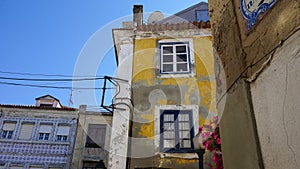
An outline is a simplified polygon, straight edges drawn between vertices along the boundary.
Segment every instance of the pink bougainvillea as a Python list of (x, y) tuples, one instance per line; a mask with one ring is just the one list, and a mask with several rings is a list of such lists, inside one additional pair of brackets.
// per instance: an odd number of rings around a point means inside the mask
[[(211, 163), (207, 165), (211, 168), (209, 169), (222, 169), (224, 168), (223, 165), (221, 147), (221, 140), (219, 131), (218, 116), (215, 116), (213, 121), (210, 121), (208, 126), (199, 128), (199, 133), (200, 131), (203, 140), (203, 144), (207, 150), (208, 150), (214, 153), (213, 154), (212, 163)], [(215, 128), (212, 132), (213, 125), (215, 125)]]

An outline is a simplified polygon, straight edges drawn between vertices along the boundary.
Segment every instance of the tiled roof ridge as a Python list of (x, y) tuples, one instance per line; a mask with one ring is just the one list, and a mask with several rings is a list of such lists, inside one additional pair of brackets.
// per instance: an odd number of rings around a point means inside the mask
[(31, 105), (23, 105), (7, 104), (0, 104), (0, 108), (3, 107), (14, 108), (18, 108), (33, 109), (51, 110), (64, 111), (68, 110), (70, 111), (74, 111), (78, 109), (75, 108), (63, 106), (62, 108), (50, 107), (42, 107)]
[(139, 31), (158, 31), (175, 30), (179, 30), (196, 29), (202, 29), (211, 28), (211, 26), (210, 21), (205, 21), (207, 22), (201, 21), (200, 22), (194, 21), (196, 22), (191, 22), (173, 23), (155, 24), (144, 25), (140, 25), (136, 27), (136, 30)]

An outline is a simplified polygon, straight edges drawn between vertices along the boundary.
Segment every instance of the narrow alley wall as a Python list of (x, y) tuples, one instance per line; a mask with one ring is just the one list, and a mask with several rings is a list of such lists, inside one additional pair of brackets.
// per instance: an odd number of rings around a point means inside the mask
[[(300, 133), (295, 129), (299, 127), (300, 122), (299, 117), (299, 106), (300, 96), (297, 94), (299, 90), (299, 61), (300, 41), (299, 37), (300, 15), (300, 2), (296, 0), (289, 0), (273, 1), (273, 5), (265, 12), (259, 15), (256, 21), (249, 29), (248, 21), (243, 15), (241, 10), (244, 0), (227, 0), (221, 1), (211, 0), (209, 3), (213, 36), (213, 44), (215, 51), (215, 55), (221, 60), (224, 70), (226, 81), (217, 87), (222, 89), (220, 97), (217, 98), (218, 108), (221, 103), (225, 103), (225, 108), (222, 115), (221, 122), (221, 132), (224, 166), (225, 168), (236, 169), (242, 168), (247, 169), (264, 168), (268, 169), (279, 168), (300, 168), (300, 148), (297, 142), (300, 138)], [(226, 87), (220, 86), (227, 83)], [(267, 3), (272, 1), (262, 1)]]

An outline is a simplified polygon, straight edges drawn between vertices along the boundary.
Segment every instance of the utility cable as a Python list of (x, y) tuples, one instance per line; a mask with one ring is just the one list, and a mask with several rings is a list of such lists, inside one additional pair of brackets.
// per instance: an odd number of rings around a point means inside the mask
[(28, 76), (37, 76), (52, 77), (63, 77), (67, 78), (70, 77), (68, 78), (77, 77), (95, 77), (91, 75), (86, 76), (88, 75), (84, 76), (85, 75), (79, 76), (66, 75), (56, 74), (48, 74), (36, 73), (20, 72), (3, 71), (1, 71), (0, 69), (0, 73), (5, 74), (21, 75)]
[(87, 81), (96, 80), (100, 80), (104, 79), (104, 77), (88, 78), (79, 78), (71, 79), (73, 78), (63, 79), (51, 79), (47, 78), (49, 79), (43, 78), (20, 78), (6, 77), (0, 76), (0, 79), (9, 80), (27, 81)]
[(21, 86), (28, 87), (44, 88), (60, 89), (71, 90), (96, 90), (111, 89), (116, 89), (114, 88), (96, 88), (80, 87), (74, 87), (58, 86), (42, 85), (25, 84), (17, 83), (5, 82), (1, 82), (0, 80), (0, 84), (7, 85)]

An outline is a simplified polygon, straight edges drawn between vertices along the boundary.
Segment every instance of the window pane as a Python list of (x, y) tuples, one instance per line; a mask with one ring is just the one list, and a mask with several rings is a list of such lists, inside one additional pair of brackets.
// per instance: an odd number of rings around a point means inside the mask
[(175, 146), (175, 140), (164, 140), (164, 147), (167, 148), (174, 148)]
[(209, 20), (209, 14), (207, 10), (197, 10), (196, 13), (196, 18), (198, 22), (200, 21), (204, 21), (205, 22)]
[(163, 64), (163, 72), (173, 72), (173, 64)]
[(164, 131), (169, 130), (174, 130), (174, 123), (164, 123)]
[(179, 63), (181, 64), (177, 64), (177, 72), (189, 71), (188, 70), (188, 68), (186, 63)]
[(182, 122), (185, 122), (183, 121), (188, 122), (189, 120), (189, 114), (179, 114), (178, 116), (178, 120)]
[(176, 46), (176, 53), (186, 53), (186, 45), (182, 45), (180, 46)]
[(174, 131), (166, 131), (162, 134), (164, 134), (164, 139), (175, 139), (175, 135)]
[(163, 46), (163, 54), (172, 54), (173, 52), (173, 46)]
[(190, 126), (189, 122), (180, 122), (179, 125), (179, 130), (190, 130)]
[(12, 138), (13, 132), (14, 131), (8, 131), (8, 133), (7, 138), (10, 139)]
[(181, 140), (180, 143), (180, 147), (183, 148), (190, 148), (191, 146), (191, 141), (189, 140)]
[(179, 131), (179, 138), (184, 139), (182, 138), (186, 138), (190, 139), (190, 133), (187, 129), (187, 131)]
[(167, 121), (174, 122), (174, 114), (164, 114), (164, 121)]
[(187, 62), (187, 54), (177, 54), (177, 62)]
[(163, 62), (173, 62), (173, 55), (163, 55)]

